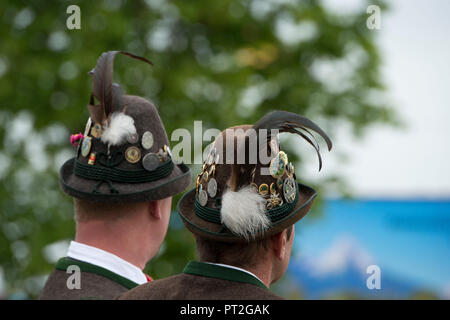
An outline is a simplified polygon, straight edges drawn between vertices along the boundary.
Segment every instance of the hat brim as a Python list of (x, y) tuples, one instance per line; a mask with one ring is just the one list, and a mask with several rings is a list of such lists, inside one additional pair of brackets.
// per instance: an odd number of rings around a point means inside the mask
[(150, 201), (162, 199), (178, 194), (185, 190), (190, 183), (190, 169), (184, 164), (175, 165), (170, 175), (162, 179), (156, 181), (144, 183), (113, 183), (114, 188), (120, 193), (111, 193), (109, 185), (105, 182), (98, 186), (98, 193), (93, 192), (99, 181), (86, 179), (78, 176), (73, 173), (75, 157), (65, 162), (60, 171), (60, 185), (63, 191), (70, 196), (81, 199), (94, 202), (133, 202)]
[[(195, 189), (192, 189), (183, 196), (178, 203), (177, 210), (185, 226), (193, 233), (201, 237), (222, 242), (245, 242), (246, 240), (235, 235), (221, 225), (209, 222), (198, 217), (195, 213), (194, 209), (195, 193)], [(256, 236), (255, 240), (269, 237), (282, 231), (295, 223), (306, 215), (311, 208), (317, 193), (314, 189), (305, 185), (298, 183), (299, 195), (296, 205), (292, 211), (284, 218), (272, 224), (270, 228), (263, 233)]]

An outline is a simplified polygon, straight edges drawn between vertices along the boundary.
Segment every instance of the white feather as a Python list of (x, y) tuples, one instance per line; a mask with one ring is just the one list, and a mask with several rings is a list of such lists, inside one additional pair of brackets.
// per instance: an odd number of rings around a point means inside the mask
[(255, 237), (260, 232), (265, 230), (270, 226), (270, 222), (265, 212), (265, 207), (266, 199), (260, 195), (255, 187), (251, 186), (247, 186), (234, 193), (230, 190), (225, 191), (222, 197), (221, 220), (226, 227), (235, 234), (243, 237), (248, 240)]
[(129, 134), (136, 134), (136, 129), (134, 125), (134, 120), (129, 116), (123, 113), (116, 112), (112, 114), (110, 123), (108, 127), (104, 128), (101, 137), (101, 141), (109, 145), (114, 146), (118, 146), (124, 143), (126, 139)]

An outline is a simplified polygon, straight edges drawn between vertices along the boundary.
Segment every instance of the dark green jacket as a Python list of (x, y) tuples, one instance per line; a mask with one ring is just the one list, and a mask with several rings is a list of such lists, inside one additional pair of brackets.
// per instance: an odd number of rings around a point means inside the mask
[(216, 265), (199, 262), (191, 261), (186, 267), (183, 273), (178, 275), (144, 284), (137, 287), (121, 295), (118, 299), (133, 300), (173, 300), (226, 300), (224, 299), (235, 300), (247, 299), (256, 300), (278, 300), (282, 298), (272, 293), (271, 293), (263, 283), (248, 273), (238, 270)]
[[(129, 290), (138, 286), (138, 284), (106, 269), (92, 264), (66, 257), (59, 260), (56, 265), (54, 270), (50, 275), (40, 296), (40, 300), (69, 300), (92, 299), (113, 299)], [(77, 265), (80, 269), (80, 289), (69, 289), (67, 283), (70, 277), (74, 273), (67, 273), (67, 268), (72, 265)]]

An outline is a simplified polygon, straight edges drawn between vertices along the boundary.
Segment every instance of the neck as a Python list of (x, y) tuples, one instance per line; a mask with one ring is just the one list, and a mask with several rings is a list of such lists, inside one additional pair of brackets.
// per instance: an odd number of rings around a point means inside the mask
[(143, 270), (146, 264), (158, 249), (152, 248), (152, 242), (147, 240), (148, 232), (139, 231), (139, 226), (130, 227), (127, 223), (116, 226), (107, 224), (103, 221), (89, 221), (76, 224), (77, 228), (75, 241), (98, 248), (111, 253), (121, 258)]
[(264, 284), (268, 289), (273, 281), (271, 281), (272, 277), (272, 270), (271, 265), (267, 266), (268, 265), (258, 265), (252, 268), (243, 268), (257, 276)]

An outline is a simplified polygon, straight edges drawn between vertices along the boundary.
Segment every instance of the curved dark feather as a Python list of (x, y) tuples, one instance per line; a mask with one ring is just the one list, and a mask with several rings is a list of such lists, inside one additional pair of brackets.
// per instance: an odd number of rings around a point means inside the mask
[(120, 51), (121, 54), (129, 56), (135, 59), (140, 60), (149, 64), (153, 66), (153, 63), (149, 60), (143, 57), (132, 54), (128, 52), (122, 51)]
[[(322, 167), (322, 161), (320, 153), (320, 148), (314, 136), (308, 129), (318, 133), (327, 143), (328, 150), (331, 150), (332, 146), (331, 140), (325, 132), (320, 127), (310, 120), (305, 117), (286, 111), (274, 111), (267, 114), (256, 123), (253, 128), (257, 131), (263, 129), (267, 130), (267, 138), (269, 142), (271, 138), (271, 130), (276, 128), (280, 132), (287, 132), (299, 135), (300, 136), (313, 146), (318, 156), (319, 162), (319, 172)], [(304, 131), (312, 137), (316, 143), (314, 143), (305, 133), (301, 132)]]
[(318, 133), (324, 139), (327, 144), (328, 149), (331, 150), (332, 146), (331, 140), (328, 136), (320, 127), (310, 120), (305, 117), (299, 115), (291, 112), (283, 111), (274, 111), (267, 114), (263, 117), (254, 125), (254, 129), (257, 131), (261, 129), (265, 129), (268, 130), (268, 139), (270, 139), (270, 129), (279, 129), (280, 132), (289, 132), (288, 128), (296, 127), (301, 128), (307, 128)]
[(115, 83), (113, 83), (112, 86), (112, 100), (111, 113), (113, 113), (122, 109), (122, 98), (123, 92), (119, 84)]
[(101, 112), (95, 110), (95, 106), (89, 108), (90, 112), (94, 112), (97, 115), (102, 114), (103, 116), (100, 122), (101, 123), (109, 117), (111, 113), (122, 109), (122, 98), (123, 92), (118, 84), (113, 84), (113, 68), (115, 55), (119, 53), (150, 64), (153, 65), (148, 59), (122, 51), (109, 51), (103, 53), (99, 58), (94, 69), (89, 72), (93, 79), (92, 94), (99, 100), (100, 104)]
[(120, 51), (109, 51), (102, 54), (99, 58), (96, 66), (90, 73), (93, 79), (93, 83), (92, 90), (94, 96), (98, 99), (106, 117), (110, 114), (111, 110), (112, 102), (112, 90), (113, 68), (113, 63), (115, 55)]
[(95, 102), (93, 94), (91, 94), (90, 101), (88, 105), (88, 109), (90, 114), (91, 119), (96, 123), (103, 123), (103, 121), (105, 118), (104, 109), (99, 105), (95, 105)]

